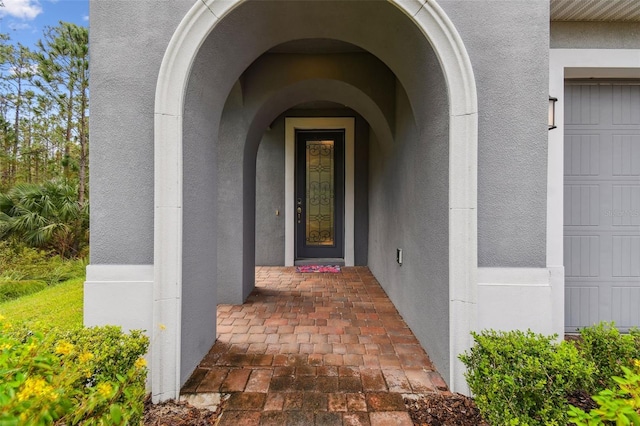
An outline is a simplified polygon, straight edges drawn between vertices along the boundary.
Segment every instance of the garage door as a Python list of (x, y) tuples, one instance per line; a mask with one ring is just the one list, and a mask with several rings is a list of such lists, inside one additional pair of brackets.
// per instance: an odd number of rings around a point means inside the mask
[(567, 83), (565, 88), (564, 195), (564, 257), (566, 292), (565, 297), (565, 327), (570, 331), (602, 321), (614, 321), (623, 331), (633, 326), (640, 326), (640, 83), (601, 82)]

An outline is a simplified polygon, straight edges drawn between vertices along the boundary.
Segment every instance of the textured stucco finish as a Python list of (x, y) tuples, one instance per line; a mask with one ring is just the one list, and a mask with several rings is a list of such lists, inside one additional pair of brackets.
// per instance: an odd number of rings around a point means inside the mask
[[(367, 118), (375, 113), (368, 100), (386, 123), (381, 130), (379, 120), (369, 121), (383, 150), (377, 155), (383, 169), (369, 172), (370, 197), (379, 196), (388, 201), (369, 216), (369, 229), (382, 228), (375, 242), (369, 234), (368, 264), (445, 377), (449, 370), (448, 285), (448, 178), (448, 107), (445, 82), (436, 57), (428, 42), (415, 26), (408, 26), (402, 13), (389, 4), (376, 2), (366, 3), (367, 25), (363, 26), (360, 17), (365, 4), (349, 2), (297, 3), (262, 2), (241, 5), (225, 18), (204, 43), (192, 72), (195, 76), (206, 75), (219, 91), (207, 106), (209, 117), (222, 116), (216, 151), (218, 168), (218, 187), (217, 280), (219, 302), (241, 303), (252, 289), (255, 251), (249, 251), (255, 237), (255, 203), (256, 161), (259, 143), (269, 125), (284, 111), (302, 102), (325, 100), (347, 104)], [(307, 55), (268, 55), (256, 60), (252, 55), (287, 39), (330, 36), (364, 47), (385, 63), (391, 72), (367, 72), (361, 63), (374, 66), (369, 55), (328, 55), (311, 58)], [(399, 272), (394, 262), (396, 246), (405, 247), (409, 262)], [(200, 91), (196, 88), (187, 96), (199, 103)], [(383, 37), (379, 28), (386, 28), (394, 38)], [(255, 30), (250, 39), (245, 36), (249, 27)], [(387, 73), (394, 79), (393, 84), (385, 83)], [(222, 55), (226, 58), (233, 52), (226, 62), (214, 60)], [(341, 25), (317, 25), (334, 21)], [(208, 143), (202, 134), (199, 144)], [(373, 175), (384, 178), (376, 182)], [(424, 240), (414, 238), (417, 232)], [(387, 43), (394, 39), (403, 43)], [(184, 116), (193, 114), (188, 108)], [(220, 95), (231, 92), (228, 98)], [(196, 130), (185, 129), (185, 134)]]
[[(462, 298), (450, 293), (449, 224), (451, 219), (476, 213), (460, 208), (449, 210), (449, 143), (450, 114), (446, 91), (448, 82), (430, 45), (419, 28), (409, 23), (405, 14), (389, 2), (254, 2), (241, 4), (220, 21), (202, 45), (191, 70), (183, 115), (182, 171), (183, 232), (180, 382), (184, 381), (215, 338), (215, 305), (221, 288), (239, 304), (253, 287), (253, 268), (255, 264), (256, 208), (262, 211), (261, 199), (256, 200), (256, 176), (267, 163), (256, 164), (261, 141), (274, 149), (265, 158), (280, 162), (278, 147), (269, 143), (266, 128), (298, 103), (325, 100), (346, 104), (370, 124), (367, 182), (368, 228), (367, 263), (444, 376), (448, 378), (451, 356), (450, 328), (456, 330), (459, 317), (450, 318), (452, 302), (466, 304), (474, 297)], [(444, 0), (440, 3), (458, 29), (471, 56), (479, 93), (478, 263), (483, 266), (545, 266), (545, 248), (548, 39), (548, 1), (480, 1)], [(160, 61), (177, 24), (194, 1), (93, 1), (92, 6), (92, 263), (153, 263), (153, 97)], [(283, 63), (261, 54), (285, 41), (307, 38), (333, 38), (356, 44), (385, 64), (394, 84), (378, 84), (389, 76), (352, 73), (358, 54), (346, 55), (336, 62), (350, 65), (338, 73), (335, 68), (308, 71), (292, 68), (282, 75), (262, 72)], [(468, 116), (476, 111), (456, 110), (454, 120), (474, 123)], [(395, 263), (395, 248), (404, 248), (404, 266)], [(298, 57), (291, 65), (311, 59)], [(475, 224), (475, 216), (463, 223)]]
[(484, 1), (443, 0), (439, 2), (461, 34), (473, 65), (478, 94), (478, 267), (544, 267), (546, 259), (545, 233), (546, 219), (546, 167), (547, 137), (549, 2), (545, 0), (526, 1), (500, 0)]
[(550, 48), (577, 49), (638, 49), (640, 46), (640, 23), (604, 22), (551, 22), (550, 33)]
[[(447, 98), (443, 77), (433, 53), (423, 47), (420, 51), (424, 53), (418, 58), (425, 71), (420, 90), (430, 95), (412, 110), (405, 92), (398, 88), (396, 102), (396, 127), (394, 147), (386, 147), (378, 141), (372, 141), (370, 161), (370, 267), (402, 315), (414, 332), (444, 377), (449, 377), (449, 334), (442, 332), (449, 328), (448, 243), (448, 111)], [(397, 265), (395, 257), (397, 247), (403, 249), (403, 266)]]
[(91, 136), (90, 164), (91, 234), (91, 264), (153, 264), (153, 201), (154, 169), (153, 148), (154, 102), (158, 71), (168, 43), (180, 20), (193, 4), (192, 0), (125, 1), (115, 0), (104, 1), (90, 0), (91, 94), (92, 99), (90, 120)]
[[(359, 53), (351, 55), (338, 54), (312, 55), (288, 54), (265, 54), (258, 58), (244, 71), (226, 100), (217, 141), (218, 185), (217, 205), (219, 230), (217, 236), (218, 254), (218, 294), (220, 303), (242, 303), (253, 289), (254, 281), (254, 266), (261, 263), (254, 249), (256, 234), (255, 228), (256, 196), (256, 167), (258, 147), (265, 135), (275, 135), (274, 131), (264, 132), (283, 111), (305, 101), (313, 100), (332, 101), (357, 106), (366, 98), (376, 105), (387, 123), (392, 122), (394, 77), (388, 68), (372, 55)], [(210, 56), (208, 62), (197, 63), (194, 72), (200, 69), (208, 76), (215, 63), (215, 56)], [(211, 44), (207, 42), (201, 51), (201, 56), (208, 51)], [(274, 250), (278, 247), (270, 244), (258, 250)], [(208, 114), (217, 115), (216, 109), (210, 109)], [(355, 95), (350, 95), (348, 89), (354, 90)]]

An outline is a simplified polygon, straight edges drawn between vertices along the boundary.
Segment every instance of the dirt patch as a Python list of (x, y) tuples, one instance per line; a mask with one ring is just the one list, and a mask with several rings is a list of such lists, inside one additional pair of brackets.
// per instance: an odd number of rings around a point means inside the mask
[[(405, 403), (409, 411), (411, 418), (415, 425), (420, 426), (490, 426), (483, 419), (472, 398), (460, 394), (442, 395), (435, 394), (426, 396), (417, 400), (405, 399)], [(588, 393), (583, 391), (577, 391), (567, 396), (567, 402), (587, 412), (598, 406)]]
[(152, 404), (149, 397), (145, 402), (145, 406), (143, 422), (145, 426), (215, 426), (222, 411), (222, 406), (218, 407), (216, 412), (205, 409), (199, 409), (183, 401), (176, 402), (172, 400), (157, 404)]
[(588, 412), (594, 408), (598, 408), (598, 404), (593, 400), (589, 393), (582, 391), (577, 391), (568, 395), (567, 398), (568, 404), (572, 405), (583, 410), (583, 411)]
[(408, 409), (412, 420), (415, 425), (426, 426), (489, 426), (482, 418), (472, 398), (459, 394), (441, 395), (435, 394), (425, 396), (417, 400), (405, 399), (405, 403)]

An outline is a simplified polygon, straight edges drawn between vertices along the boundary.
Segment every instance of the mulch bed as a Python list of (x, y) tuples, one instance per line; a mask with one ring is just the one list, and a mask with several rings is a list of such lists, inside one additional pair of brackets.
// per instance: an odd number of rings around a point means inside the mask
[(435, 394), (418, 400), (405, 399), (405, 403), (408, 407), (411, 418), (415, 425), (426, 426), (489, 426), (482, 418), (472, 398), (459, 394), (443, 395)]
[[(446, 395), (434, 394), (425, 396), (418, 400), (404, 399), (414, 425), (421, 426), (489, 426), (482, 418), (472, 398), (459, 394), (450, 394)], [(222, 404), (215, 413), (205, 409), (198, 409), (185, 402), (168, 401), (160, 404), (152, 404), (149, 399), (145, 402), (144, 425), (149, 426), (215, 426), (222, 411)], [(569, 403), (587, 411), (598, 406), (586, 392), (576, 392), (568, 397)]]
[(216, 412), (205, 409), (198, 409), (185, 402), (177, 402), (172, 400), (157, 404), (152, 404), (150, 398), (146, 398), (145, 405), (143, 423), (146, 426), (215, 426), (218, 418), (223, 410), (221, 405)]

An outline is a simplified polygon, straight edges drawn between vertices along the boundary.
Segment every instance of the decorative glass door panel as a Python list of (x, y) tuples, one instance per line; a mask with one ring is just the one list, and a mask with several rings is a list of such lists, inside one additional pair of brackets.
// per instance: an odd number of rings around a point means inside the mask
[(342, 258), (344, 251), (344, 228), (344, 131), (340, 130), (319, 131), (296, 131), (296, 255), (297, 259), (314, 258)]
[(334, 183), (335, 161), (335, 144), (333, 140), (320, 140), (318, 141), (306, 141), (306, 209), (305, 213), (306, 229), (305, 237), (307, 246), (335, 247), (335, 198)]

